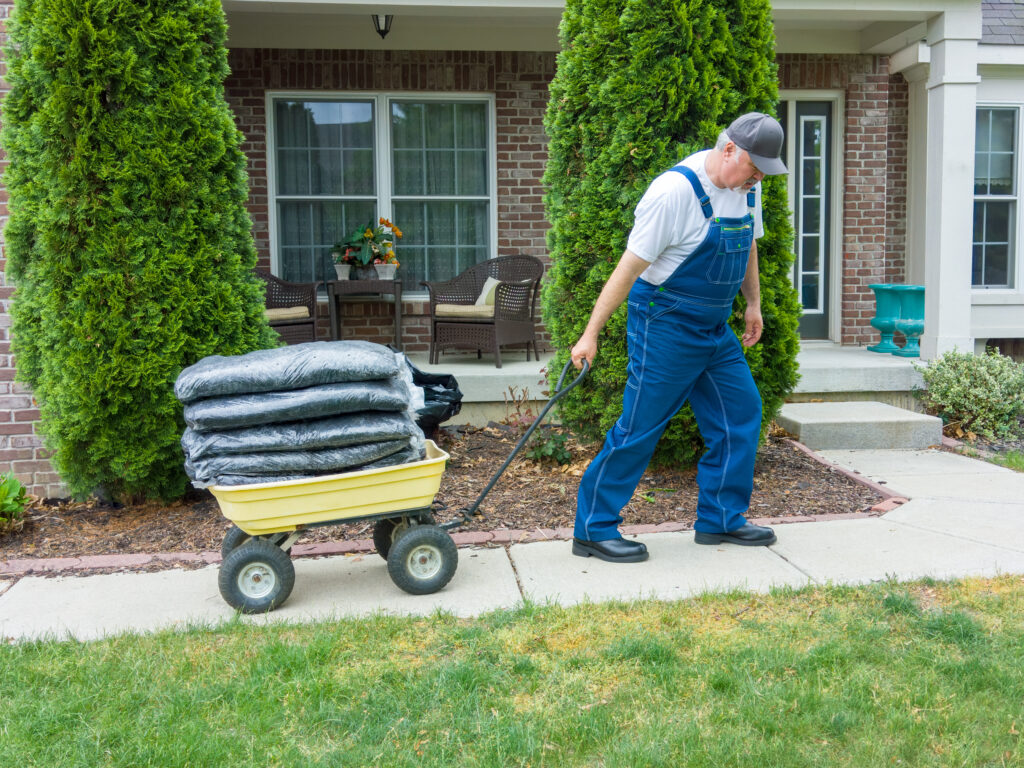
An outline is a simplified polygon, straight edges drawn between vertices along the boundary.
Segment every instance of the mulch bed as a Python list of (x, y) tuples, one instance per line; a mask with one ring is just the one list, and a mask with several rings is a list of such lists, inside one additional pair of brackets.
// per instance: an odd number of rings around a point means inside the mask
[[(210, 493), (196, 491), (178, 503), (113, 507), (92, 501), (46, 500), (29, 509), (23, 530), (0, 538), (0, 560), (138, 553), (218, 551), (228, 524)], [(816, 515), (864, 512), (883, 499), (878, 493), (819, 463), (775, 434), (758, 453), (749, 518), (805, 518)], [(574, 459), (568, 464), (542, 463), (519, 455), (481, 505), (483, 515), (460, 529), (465, 531), (528, 530), (573, 527), (575, 498), (580, 476), (599, 448), (569, 439), (567, 445)], [(447, 520), (470, 505), (511, 452), (520, 433), (500, 424), (482, 428), (441, 429), (438, 442), (451, 456), (436, 501), (448, 506)], [(622, 516), (626, 525), (694, 521), (697, 494), (695, 469), (648, 471)], [(370, 538), (371, 524), (363, 522), (312, 529), (304, 534), (300, 543)]]

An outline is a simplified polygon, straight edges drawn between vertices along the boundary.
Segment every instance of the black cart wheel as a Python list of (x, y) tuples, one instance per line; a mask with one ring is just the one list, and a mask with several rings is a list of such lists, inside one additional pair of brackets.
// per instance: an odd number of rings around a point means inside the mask
[(233, 525), (226, 533), (222, 542), (221, 551), (222, 561), (226, 559), (231, 552), (246, 541), (252, 537), (237, 526)]
[(430, 594), (443, 588), (452, 578), (457, 568), (458, 554), (456, 546), (448, 533), (435, 525), (417, 525), (409, 528), (398, 535), (393, 543), (387, 559), (389, 575), (398, 587), (411, 594)]
[(235, 548), (222, 563), (219, 575), (219, 586), (222, 597), (228, 604), (244, 613), (259, 613), (271, 611), (284, 603), (294, 586), (295, 574), (293, 565), (288, 554), (277, 546), (259, 539), (254, 539)]
[[(373, 527), (373, 542), (376, 550), (383, 559), (387, 560), (391, 548), (396, 538), (409, 528), (409, 524), (405, 518), (385, 518), (376, 521)], [(416, 517), (418, 524), (425, 525), (433, 525), (435, 521), (433, 515), (427, 511)]]

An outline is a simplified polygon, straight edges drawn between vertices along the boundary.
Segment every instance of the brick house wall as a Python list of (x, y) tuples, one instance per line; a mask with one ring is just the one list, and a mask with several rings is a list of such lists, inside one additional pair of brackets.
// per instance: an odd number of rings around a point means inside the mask
[(876, 334), (868, 322), (874, 314), (874, 296), (868, 284), (903, 279), (904, 261), (906, 198), (906, 159), (908, 91), (902, 76), (890, 76), (886, 56), (803, 54), (778, 56), (780, 87), (786, 89), (839, 89), (845, 92), (844, 137), (845, 141), (843, 194), (842, 293), (842, 344), (869, 344)]
[[(229, 61), (233, 73), (226, 83), (226, 95), (245, 137), (244, 149), (249, 159), (250, 185), (250, 210), (261, 265), (270, 267), (268, 212), (266, 121), (266, 92), (274, 90), (476, 92), (494, 93), (496, 102), (498, 255), (527, 254), (547, 260), (542, 186), (547, 140), (542, 127), (549, 85), (555, 71), (554, 53), (510, 52), (231, 49)], [(386, 303), (353, 301), (345, 304), (341, 314), (342, 336), (387, 343), (393, 340), (393, 308)], [(426, 301), (402, 301), (404, 351), (419, 352), (428, 350), (430, 333)], [(545, 332), (538, 345), (545, 349), (549, 340)], [(326, 306), (319, 308), (326, 318)]]
[[(66, 491), (49, 463), (49, 454), (36, 431), (39, 415), (29, 388), (15, 382), (15, 368), (10, 347), (10, 331), (11, 321), (9, 310), (13, 290), (6, 276), (6, 251), (2, 231), (8, 219), (8, 192), (0, 185), (0, 472), (11, 471), (27, 486), (30, 493), (45, 497), (65, 495)], [(0, 47), (7, 44), (6, 26), (15, 0), (0, 0)], [(6, 73), (6, 64), (0, 55), (0, 99), (7, 94), (9, 88), (3, 77)], [(6, 156), (0, 150), (0, 174), (7, 167)]]

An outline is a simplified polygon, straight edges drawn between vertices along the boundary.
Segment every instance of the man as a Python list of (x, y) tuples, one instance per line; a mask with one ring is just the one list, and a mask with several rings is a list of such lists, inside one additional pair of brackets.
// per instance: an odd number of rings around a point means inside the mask
[(762, 332), (756, 238), (763, 234), (759, 182), (767, 175), (787, 173), (780, 157), (784, 136), (778, 121), (763, 113), (748, 113), (736, 119), (720, 136), (714, 149), (696, 153), (654, 180), (637, 207), (626, 251), (602, 290), (586, 329), (570, 353), (576, 368), (595, 360), (599, 331), (628, 294), (627, 338), (629, 358), (623, 414), (607, 435), (603, 449), (587, 469), (579, 487), (573, 554), (615, 562), (639, 562), (649, 557), (644, 543), (624, 540), (618, 531), (619, 513), (631, 497), (669, 420), (689, 400), (708, 449), (698, 465), (697, 543), (765, 546), (777, 541), (772, 529), (746, 523), (761, 421), (761, 400), (739, 343), (727, 323), (736, 294), (741, 290), (747, 302), (743, 346), (756, 345)]

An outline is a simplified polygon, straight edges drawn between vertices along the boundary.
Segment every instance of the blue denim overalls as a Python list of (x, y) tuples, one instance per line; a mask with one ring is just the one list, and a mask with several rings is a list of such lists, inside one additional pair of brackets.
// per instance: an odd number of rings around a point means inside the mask
[[(714, 218), (710, 202), (694, 171), (678, 165), (670, 170), (683, 174), (691, 184), (711, 227), (703, 241), (659, 287), (638, 278), (629, 295), (627, 328), (629, 361), (622, 416), (609, 432), (602, 450), (586, 470), (579, 487), (575, 537), (596, 542), (619, 537), (620, 510), (628, 503), (668, 422), (689, 398), (707, 448), (698, 465), (697, 479), (699, 490), (695, 530), (710, 533), (728, 532), (743, 526), (751, 494), (753, 469), (761, 422), (761, 400), (736, 335), (727, 324), (735, 297), (744, 279), (753, 239), (753, 218), (749, 211), (743, 218)], [(754, 190), (747, 195), (748, 208), (754, 208)]]

